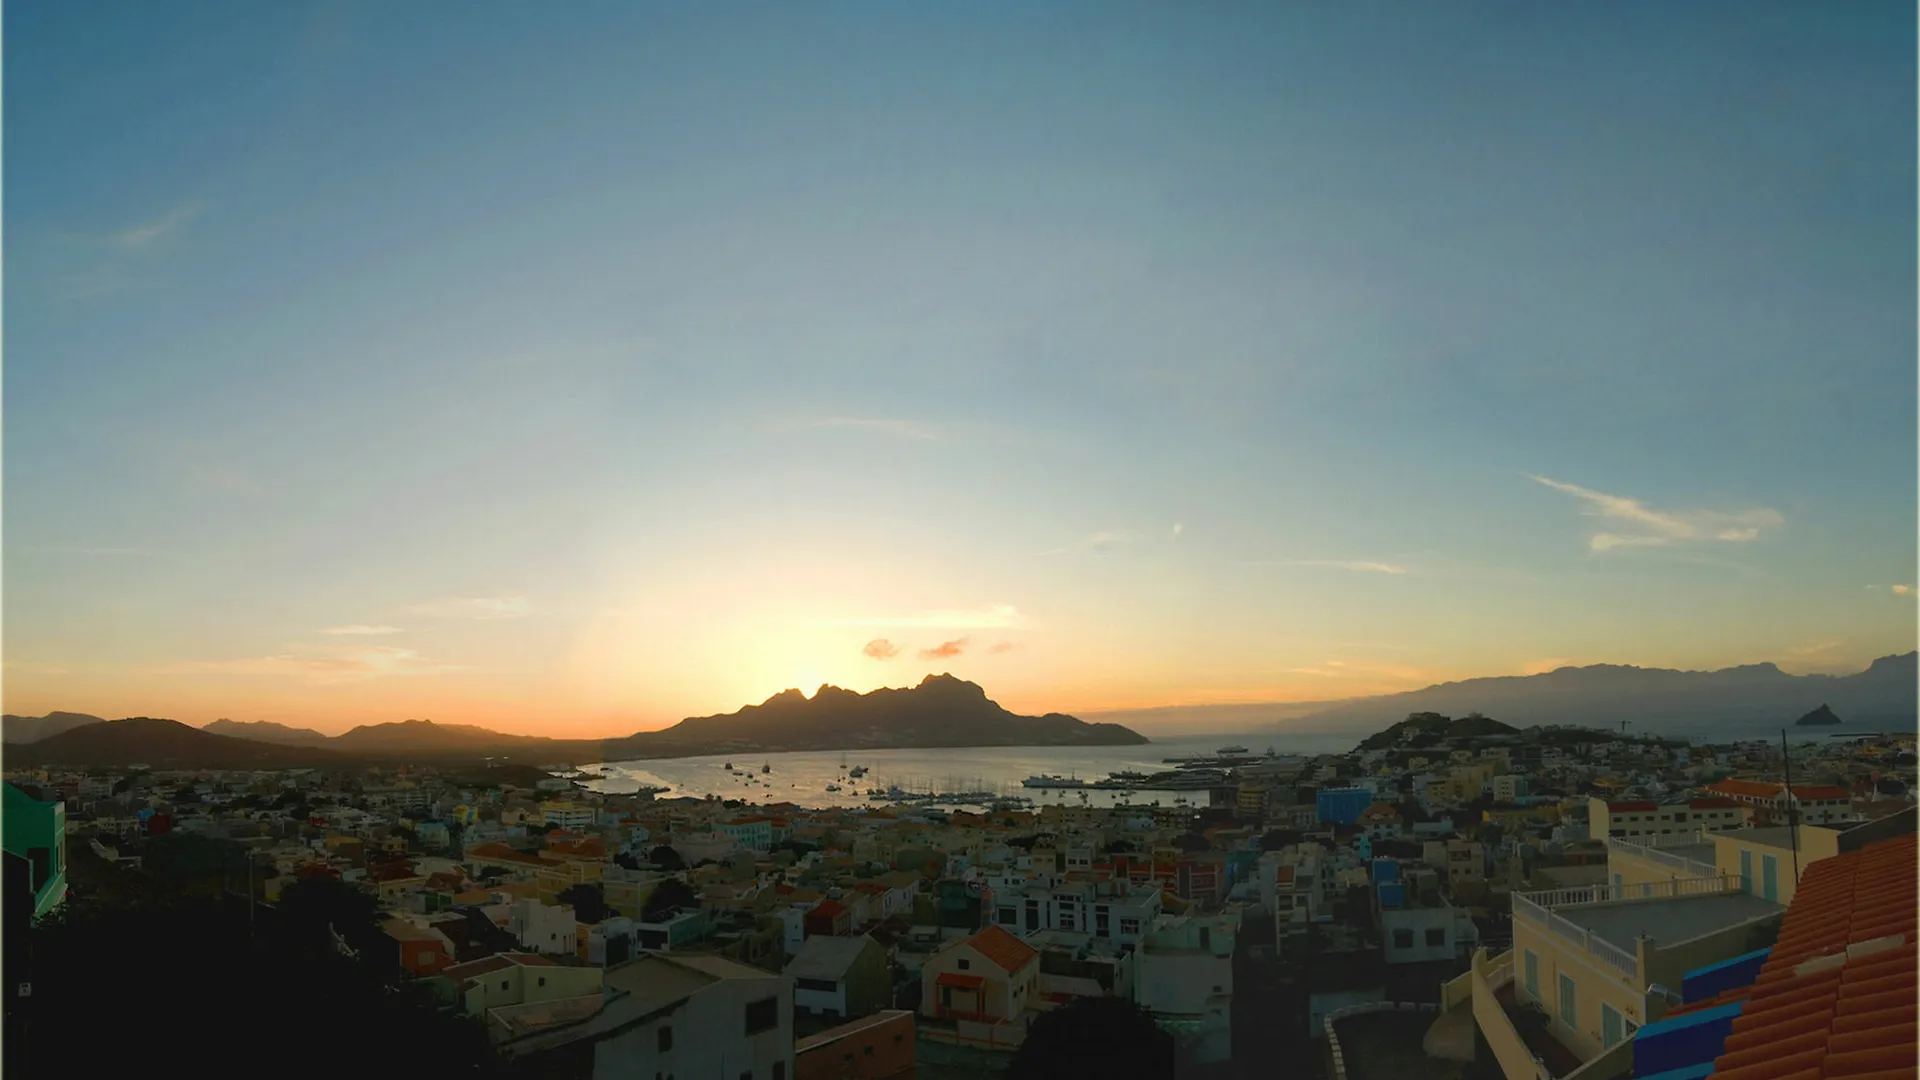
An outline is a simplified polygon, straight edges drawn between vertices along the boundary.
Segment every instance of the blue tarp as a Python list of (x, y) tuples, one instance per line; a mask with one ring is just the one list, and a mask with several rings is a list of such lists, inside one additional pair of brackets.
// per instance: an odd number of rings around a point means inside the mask
[(1633, 1045), (1634, 1075), (1642, 1078), (1705, 1066), (1711, 1071), (1711, 1063), (1721, 1054), (1734, 1021), (1741, 1013), (1744, 1003), (1736, 1002), (1648, 1025), (1636, 1031)]

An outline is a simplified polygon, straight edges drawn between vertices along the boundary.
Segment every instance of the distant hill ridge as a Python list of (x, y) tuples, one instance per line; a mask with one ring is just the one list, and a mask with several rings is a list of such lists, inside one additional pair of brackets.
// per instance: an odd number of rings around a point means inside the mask
[(1845, 715), (1914, 718), (1920, 695), (1916, 695), (1917, 652), (1879, 658), (1864, 671), (1849, 675), (1789, 675), (1770, 662), (1710, 671), (1686, 671), (1615, 665), (1568, 667), (1537, 675), (1489, 677), (1439, 684), (1418, 690), (1340, 702), (1279, 725), (1271, 730), (1343, 729), (1389, 724), (1414, 713), (1461, 714), (1477, 712), (1496, 714), (1522, 726), (1547, 725), (1617, 726), (1622, 720), (1644, 723), (1683, 718), (1722, 722), (1777, 721), (1783, 723), (1824, 703)]
[(764, 751), (822, 749), (1145, 744), (1149, 740), (1117, 724), (1090, 724), (1057, 712), (1038, 717), (1014, 715), (990, 700), (980, 686), (945, 674), (930, 675), (915, 688), (877, 690), (865, 695), (825, 685), (810, 699), (794, 688), (729, 714), (687, 719), (668, 729), (609, 740), (566, 740), (502, 734), (474, 726), (415, 720), (359, 726), (337, 737), (266, 722), (215, 721), (202, 730), (170, 720), (138, 719), (92, 722), (9, 751), (10, 762), (111, 767), (134, 763), (222, 768), (273, 768), (384, 760), (482, 757), (549, 763), (688, 756), (747, 748)]
[(36, 717), (8, 714), (0, 715), (0, 737), (6, 744), (23, 744), (35, 742), (82, 726), (104, 722), (103, 718), (88, 714), (67, 712), (52, 712), (42, 716)]

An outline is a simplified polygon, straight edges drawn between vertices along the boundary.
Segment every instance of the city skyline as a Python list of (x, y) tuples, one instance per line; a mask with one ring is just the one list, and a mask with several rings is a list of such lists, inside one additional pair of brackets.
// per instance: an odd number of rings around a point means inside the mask
[(569, 17), (488, 4), (465, 20), (410, 9), (39, 7), (8, 19), (5, 711), (267, 720), (329, 731), (413, 716), (558, 737), (627, 734), (829, 683), (862, 692), (949, 670), (1019, 713), (1344, 698), (1592, 662), (1703, 670), (1771, 660), (1790, 672), (1847, 673), (1916, 646), (1913, 8), (1752, 4), (1738, 36), (1709, 11), (1632, 3), (1529, 19), (1485, 6), (1181, 15), (1075, 5), (719, 13), (583, 3)]

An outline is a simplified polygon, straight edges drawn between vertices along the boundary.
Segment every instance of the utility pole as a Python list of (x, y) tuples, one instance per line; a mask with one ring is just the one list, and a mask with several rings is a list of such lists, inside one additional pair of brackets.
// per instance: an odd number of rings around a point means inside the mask
[(1791, 764), (1786, 732), (1784, 728), (1780, 731), (1783, 757), (1783, 774), (1786, 790), (1790, 839), (1793, 867), (1793, 880), (1797, 889), (1799, 876), (1797, 838), (1797, 797), (1791, 785)]

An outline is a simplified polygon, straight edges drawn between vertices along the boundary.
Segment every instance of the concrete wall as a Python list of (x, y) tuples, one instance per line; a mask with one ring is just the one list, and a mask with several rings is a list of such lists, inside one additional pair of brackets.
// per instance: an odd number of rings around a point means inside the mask
[[(1643, 1026), (1646, 1013), (1645, 982), (1654, 980), (1638, 980), (1638, 987), (1623, 973), (1588, 956), (1582, 946), (1528, 921), (1514, 920), (1513, 975), (1516, 999), (1537, 1001), (1547, 1012), (1551, 1035), (1584, 1061), (1602, 1051), (1603, 1005), (1612, 1007), (1627, 1022)], [(1574, 1024), (1567, 1025), (1561, 1018), (1561, 978), (1564, 974), (1573, 984)], [(1526, 952), (1535, 953), (1538, 973), (1537, 997), (1525, 986)]]
[[(1548, 1080), (1538, 1065), (1495, 995), (1506, 974), (1502, 964), (1488, 961), (1485, 950), (1476, 953), (1470, 975), (1472, 982), (1472, 1007), (1475, 1023), (1507, 1080)], [(1504, 955), (1504, 964), (1518, 965), (1518, 951), (1514, 950)]]
[[(771, 975), (763, 979), (727, 978), (701, 988), (671, 1013), (604, 1038), (595, 1046), (593, 1080), (615, 1080), (662, 1075), (735, 1078), (751, 1073), (755, 1080), (771, 1080), (775, 1063), (781, 1063), (786, 1076), (793, 1076), (792, 979)], [(777, 1023), (770, 1029), (748, 1036), (745, 1030), (746, 1005), (770, 997), (777, 999)], [(673, 1028), (671, 1050), (659, 1051), (659, 1028)]]
[[(1777, 861), (1777, 903), (1789, 905), (1798, 887), (1795, 874), (1796, 854), (1791, 843), (1777, 845), (1737, 831), (1713, 836), (1716, 869), (1725, 874), (1740, 874), (1740, 852), (1750, 852), (1752, 867), (1752, 878), (1747, 891), (1761, 895), (1763, 857), (1772, 855)], [(1818, 826), (1802, 825), (1797, 828), (1798, 847), (1797, 866), (1802, 876), (1811, 862), (1839, 854), (1841, 832)]]
[(1784, 911), (1735, 925), (1686, 941), (1665, 945), (1651, 945), (1643, 949), (1640, 959), (1643, 983), (1658, 983), (1676, 990), (1681, 987), (1684, 974), (1690, 970), (1725, 961), (1770, 944), (1784, 915)]

